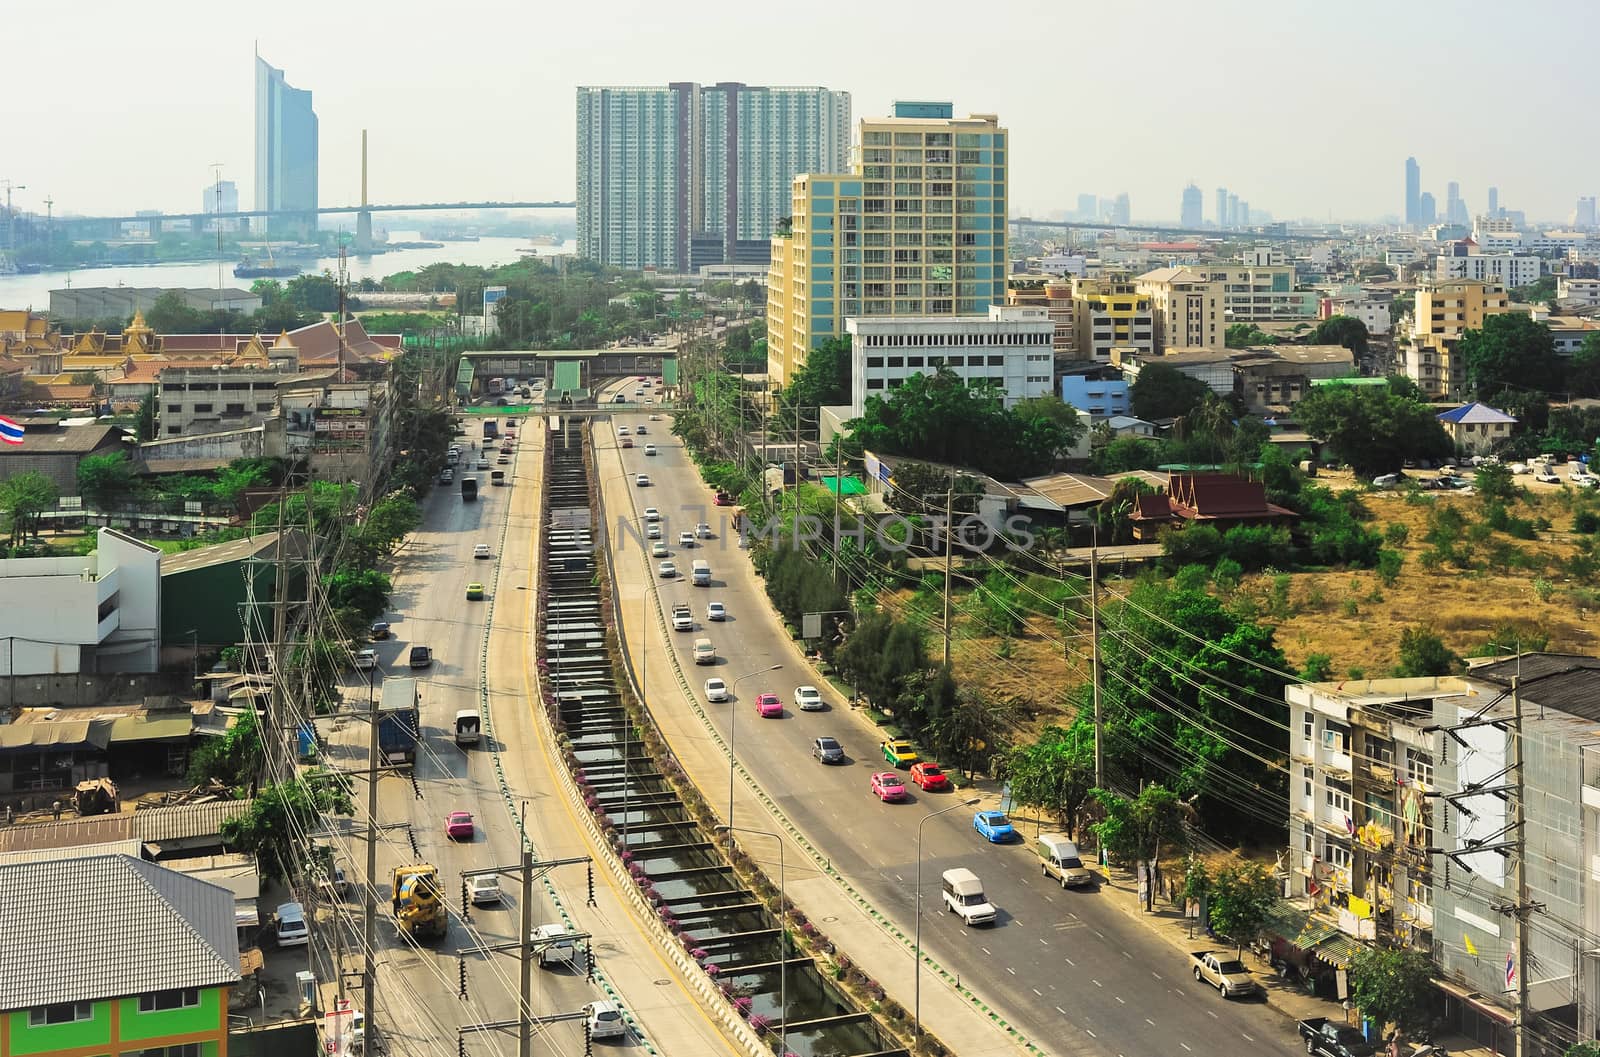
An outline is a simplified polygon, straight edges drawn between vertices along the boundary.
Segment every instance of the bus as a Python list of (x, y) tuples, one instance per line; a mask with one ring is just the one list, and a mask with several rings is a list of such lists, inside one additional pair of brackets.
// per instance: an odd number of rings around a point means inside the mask
[(482, 430), (483, 439), (486, 441), (497, 439), (499, 435), (499, 425), (497, 419), (489, 418), (483, 421)]

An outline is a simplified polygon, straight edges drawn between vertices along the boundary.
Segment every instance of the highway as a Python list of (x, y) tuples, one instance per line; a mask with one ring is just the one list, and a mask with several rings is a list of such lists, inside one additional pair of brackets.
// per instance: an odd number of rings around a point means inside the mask
[[(710, 675), (728, 682), (782, 663), (783, 670), (745, 680), (731, 705), (707, 705), (714, 722), (762, 789), (844, 876), (908, 936), (913, 931), (917, 868), (915, 835), (925, 814), (957, 802), (955, 793), (914, 794), (906, 804), (880, 804), (868, 791), (868, 777), (882, 766), (876, 728), (851, 710), (825, 682), (811, 675), (772, 611), (748, 559), (665, 419), (647, 424), (658, 455), (646, 457), (641, 439), (625, 451), (617, 446), (613, 428), (648, 421), (643, 413), (595, 421), (595, 439), (630, 650), (645, 653), (653, 709), (689, 714), (682, 687), (667, 678), (664, 650), (673, 650), (695, 694)], [(1199, 1053), (1282, 1056), (1301, 1048), (1289, 1024), (1259, 1002), (1231, 1004), (1193, 980), (1185, 957), (1093, 890), (1065, 890), (1043, 879), (1029, 839), (1007, 847), (990, 846), (972, 829), (972, 809), (955, 809), (923, 826), (923, 949), (971, 986), (1027, 1037), (1050, 1053), (1130, 1056)], [(975, 870), (1002, 915), (993, 929), (967, 929), (941, 910), (939, 874), (957, 864)], [(638, 543), (620, 525), (648, 506), (660, 508), (670, 557), (683, 574), (671, 580), (658, 577), (656, 557), (644, 572)], [(657, 590), (666, 610), (676, 601), (689, 601), (697, 619), (694, 632), (663, 631), (644, 599)], [(837, 737), (849, 755), (845, 765), (826, 767), (809, 758), (811, 742), (818, 734)], [(792, 708), (793, 690), (799, 684), (818, 685), (830, 710), (808, 714)], [(781, 719), (758, 719), (752, 703), (762, 691), (777, 692), (787, 706)], [(714, 640), (716, 664), (696, 667), (687, 651), (701, 635)], [(682, 549), (677, 534), (703, 520), (711, 523), (716, 537)], [(713, 587), (690, 587), (686, 573), (696, 557), (711, 562)], [(696, 775), (710, 801), (726, 812), (727, 785)], [(720, 600), (731, 614), (727, 623), (706, 623), (705, 603)], [(771, 820), (746, 809), (739, 800), (739, 824), (772, 827)], [(841, 947), (877, 940), (846, 935)], [(649, 473), (649, 487), (635, 485), (636, 473)], [(929, 1000), (929, 973), (923, 972), (924, 1008)], [(913, 994), (895, 993), (909, 1008)]]
[[(594, 855), (552, 774), (557, 762), (533, 716), (529, 638), (543, 431), (536, 415), (509, 467), (510, 486), (493, 488), (482, 470), (478, 502), (463, 502), (457, 485), (435, 487), (424, 503), (424, 522), (396, 555), (389, 620), (394, 637), (370, 645), (378, 651), (382, 676), (421, 678), (423, 744), (414, 771), (420, 799), (405, 776), (385, 776), (379, 785), (379, 822), (410, 826), (384, 830), (378, 852), (379, 1026), (393, 1052), (454, 1054), (458, 1025), (517, 1019), (518, 953), (466, 954), (467, 997), (460, 998), (460, 951), (518, 941), (521, 880), (502, 875), (505, 897), (498, 906), (472, 907), (470, 927), (461, 920), (461, 872), (518, 863), (517, 811), (524, 809), (536, 859)], [(581, 864), (556, 868), (548, 879), (579, 930), (592, 933), (599, 967), (650, 1040), (680, 1053), (738, 1053), (670, 972), (603, 871), (595, 870), (596, 906), (587, 908), (588, 870)], [(418, 947), (396, 937), (388, 908), (392, 868), (420, 860), (439, 866), (452, 908), (448, 936), (432, 946)], [(604, 994), (578, 968), (558, 967), (533, 971), (532, 1008), (536, 1016), (575, 1012)], [(367, 723), (343, 716), (322, 722), (335, 766), (366, 768)], [(535, 1027), (534, 1052), (575, 1057), (584, 1053), (583, 1024), (574, 1021)], [(487, 701), (495, 737), (473, 748), (454, 744), (453, 716)], [(467, 1054), (515, 1054), (515, 1031), (466, 1035)], [(472, 841), (450, 841), (444, 835), (444, 817), (452, 810), (473, 811), (477, 830)], [(562, 921), (543, 882), (535, 881), (534, 924)], [(338, 854), (352, 879), (364, 873), (364, 843), (347, 839)], [(415, 643), (432, 647), (433, 666), (413, 673), (407, 666), (407, 653)], [(351, 673), (346, 697), (358, 708), (365, 706), (366, 673)], [(485, 583), (486, 601), (466, 601), (470, 581)], [(346, 900), (358, 930), (349, 947), (359, 947), (359, 896)], [(462, 446), (479, 439), (480, 420), (469, 419)], [(493, 557), (474, 560), (473, 547), (488, 543)], [(357, 809), (365, 804), (365, 784), (356, 782)], [(624, 1050), (640, 1044), (636, 1035), (622, 1043)]]

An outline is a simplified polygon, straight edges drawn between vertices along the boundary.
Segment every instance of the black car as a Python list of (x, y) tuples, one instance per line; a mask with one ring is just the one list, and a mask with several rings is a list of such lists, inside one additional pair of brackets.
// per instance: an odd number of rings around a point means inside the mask
[(371, 625), (370, 632), (370, 638), (373, 640), (380, 640), (387, 639), (390, 635), (391, 631), (390, 624), (385, 621), (376, 621)]
[(427, 646), (421, 645), (415, 645), (410, 648), (408, 662), (410, 668), (417, 669), (430, 667), (432, 663), (431, 649)]
[(814, 740), (811, 755), (824, 764), (840, 763), (844, 762), (845, 756), (841, 745), (833, 737), (819, 737)]

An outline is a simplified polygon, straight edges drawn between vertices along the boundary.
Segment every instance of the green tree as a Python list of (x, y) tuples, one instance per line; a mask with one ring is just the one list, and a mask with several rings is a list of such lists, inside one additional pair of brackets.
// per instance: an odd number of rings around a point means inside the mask
[(1393, 269), (1385, 263), (1374, 261), (1360, 263), (1357, 269), (1357, 273), (1360, 278), (1368, 280), (1393, 280), (1395, 276)]
[(317, 275), (305, 274), (291, 278), (285, 286), (284, 293), (287, 300), (296, 309), (303, 312), (335, 312), (338, 307), (338, 288), (332, 276), (326, 273)]
[(805, 363), (795, 372), (795, 376), (784, 395), (785, 403), (790, 406), (812, 407), (845, 404), (851, 402), (851, 373), (852, 339), (847, 336), (829, 338), (818, 343), (807, 353)]
[(237, 459), (220, 470), (212, 490), (218, 500), (232, 505), (237, 510), (246, 492), (250, 489), (268, 483), (271, 477), (271, 466), (276, 464), (274, 460), (260, 459)]
[(1214, 881), (1208, 904), (1211, 927), (1218, 933), (1233, 939), (1240, 953), (1245, 944), (1253, 941), (1264, 926), (1278, 898), (1279, 884), (1270, 869), (1259, 863), (1228, 864), (1219, 871)]
[(937, 515), (942, 518), (946, 507), (946, 492), (950, 493), (950, 507), (954, 517), (976, 514), (982, 494), (982, 487), (975, 478), (964, 474), (952, 474), (926, 463), (907, 462), (899, 464), (893, 475), (893, 487), (886, 497), (887, 504), (893, 509), (910, 517)]
[(1567, 365), (1567, 376), (1566, 387), (1578, 396), (1589, 398), (1600, 397), (1600, 333), (1591, 333), (1585, 337), (1579, 348), (1573, 352)]
[(1474, 493), (1488, 500), (1503, 502), (1510, 502), (1515, 500), (1521, 492), (1509, 467), (1498, 463), (1482, 465), (1474, 475)]
[[(1103, 817), (1091, 827), (1101, 845), (1112, 858), (1131, 866), (1143, 861), (1158, 869), (1163, 845), (1186, 850), (1189, 835), (1185, 823), (1189, 815), (1188, 807), (1170, 790), (1158, 783), (1144, 785), (1136, 797), (1131, 799), (1105, 789), (1094, 789), (1091, 794), (1098, 804)], [(1153, 901), (1155, 885), (1150, 885), (1146, 901), (1147, 910)]]
[(187, 778), (190, 785), (202, 785), (214, 780), (229, 788), (235, 797), (243, 797), (249, 784), (259, 775), (263, 761), (263, 748), (254, 712), (248, 711), (239, 716), (233, 727), (221, 737), (203, 738), (191, 756)]
[(1467, 385), (1479, 400), (1500, 401), (1509, 392), (1537, 391), (1548, 395), (1561, 389), (1563, 371), (1549, 327), (1525, 314), (1508, 312), (1485, 317), (1481, 329), (1465, 331), (1460, 340), (1459, 351), (1465, 362)]
[(1518, 287), (1513, 287), (1510, 292), (1512, 299), (1519, 302), (1534, 303), (1549, 301), (1555, 297), (1557, 292), (1557, 278), (1553, 275), (1543, 275), (1532, 283)]
[(1279, 339), (1262, 331), (1255, 323), (1236, 323), (1229, 326), (1225, 332), (1225, 347), (1230, 348), (1244, 348), (1252, 346), (1279, 344)]
[(1310, 344), (1325, 345), (1340, 345), (1346, 347), (1358, 359), (1366, 354), (1368, 348), (1369, 334), (1367, 325), (1355, 317), (1336, 315), (1321, 322), (1311, 332), (1307, 339)]
[(36, 534), (41, 513), (55, 506), (59, 494), (53, 481), (37, 471), (25, 471), (0, 482), (0, 510), (6, 514), (9, 525), (9, 544), (14, 550), (30, 535)]
[(1333, 670), (1331, 654), (1316, 652), (1307, 655), (1301, 669), (1301, 678), (1309, 682), (1321, 682), (1329, 680), (1332, 676)]
[(1370, 476), (1399, 470), (1406, 460), (1441, 459), (1453, 452), (1453, 445), (1431, 407), (1416, 398), (1396, 395), (1392, 390), (1365, 386), (1333, 384), (1313, 388), (1296, 407), (1296, 418), (1311, 435), (1330, 444), (1359, 474)]
[(1096, 452), (1093, 461), (1096, 471), (1103, 475), (1111, 476), (1136, 470), (1152, 470), (1163, 461), (1163, 448), (1158, 441), (1137, 437), (1121, 437), (1112, 440)]
[(182, 290), (168, 290), (160, 294), (149, 310), (144, 313), (145, 322), (158, 334), (187, 333), (199, 333), (205, 331), (208, 320), (208, 313), (190, 308), (186, 302)]
[(275, 304), (284, 297), (284, 289), (282, 283), (273, 278), (257, 278), (250, 284), (250, 291), (260, 298), (264, 307)]
[(323, 580), (330, 605), (336, 608), (351, 608), (362, 614), (365, 619), (372, 619), (381, 614), (387, 606), (391, 589), (389, 578), (375, 569), (361, 569), (343, 564)]
[(1397, 671), (1401, 677), (1420, 677), (1448, 675), (1458, 670), (1462, 662), (1459, 656), (1447, 648), (1440, 637), (1429, 628), (1415, 627), (1402, 630), (1399, 652), (1400, 659)]
[(1130, 543), (1133, 538), (1132, 516), (1135, 512), (1138, 496), (1154, 493), (1155, 489), (1141, 478), (1123, 477), (1116, 481), (1110, 494), (1091, 511), (1091, 522), (1095, 527), (1099, 545), (1113, 545)]
[(1391, 325), (1398, 324), (1400, 320), (1411, 314), (1415, 308), (1415, 294), (1403, 294), (1394, 298), (1390, 305), (1390, 311)]
[(77, 481), (80, 495), (96, 507), (103, 506), (112, 500), (125, 495), (133, 489), (137, 477), (134, 467), (124, 452), (116, 451), (107, 453), (87, 456), (80, 460), (77, 470)]
[(1600, 1057), (1600, 1042), (1580, 1042), (1566, 1049), (1562, 1057)]
[(1094, 734), (1092, 722), (1079, 721), (1067, 727), (1052, 724), (1043, 729), (1035, 740), (1011, 751), (1006, 771), (1013, 799), (1021, 806), (1048, 809), (1069, 834), (1077, 835), (1079, 817), (1094, 785)]
[(255, 855), (264, 875), (271, 879), (287, 880), (293, 865), (304, 860), (310, 849), (302, 845), (304, 834), (321, 828), (323, 813), (353, 814), (353, 804), (344, 787), (312, 773), (302, 780), (262, 787), (255, 793), (248, 811), (222, 823), (221, 836), (225, 845), (233, 851)]
[(136, 416), (136, 422), (135, 427), (137, 439), (141, 442), (146, 442), (155, 439), (157, 427), (157, 417), (158, 407), (156, 394), (153, 390), (146, 393), (141, 400)]
[(373, 504), (358, 532), (359, 543), (377, 557), (387, 556), (411, 532), (421, 525), (422, 518), (421, 509), (413, 493), (408, 490), (399, 490), (386, 495)]
[(1397, 1034), (1402, 1037), (1420, 1030), (1429, 1021), (1436, 998), (1432, 978), (1437, 971), (1428, 955), (1414, 948), (1384, 948), (1363, 945), (1352, 955), (1348, 969), (1350, 996), (1363, 1015), (1381, 1025), (1393, 1025)]
[(1170, 366), (1154, 361), (1142, 366), (1130, 392), (1132, 413), (1137, 417), (1148, 420), (1185, 417), (1202, 404), (1212, 392), (1205, 383)]
[(1011, 410), (1012, 415), (1023, 424), (1024, 431), (1037, 432), (1037, 436), (1030, 437), (1028, 442), (1054, 444), (1049, 454), (1062, 459), (1077, 445), (1088, 428), (1077, 410), (1056, 395), (1048, 394), (1018, 401)]

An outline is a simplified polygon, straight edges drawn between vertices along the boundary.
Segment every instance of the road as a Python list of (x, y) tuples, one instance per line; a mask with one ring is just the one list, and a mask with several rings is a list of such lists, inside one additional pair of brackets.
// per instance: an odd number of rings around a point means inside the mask
[[(916, 794), (907, 804), (880, 805), (867, 790), (869, 775), (881, 768), (876, 730), (808, 672), (769, 606), (750, 564), (665, 418), (647, 424), (658, 455), (617, 447), (612, 426), (647, 421), (637, 413), (594, 425), (619, 584), (626, 598), (648, 581), (665, 605), (688, 600), (698, 619), (693, 633), (656, 632), (643, 640), (658, 652), (665, 635), (695, 691), (713, 674), (728, 682), (781, 663), (785, 670), (752, 678), (736, 689), (734, 704), (707, 707), (719, 732), (733, 741), (739, 760), (783, 811), (856, 887), (908, 935), (913, 929), (917, 870), (915, 832), (924, 815), (954, 802), (952, 793)], [(1091, 890), (1066, 890), (1044, 881), (1029, 843), (991, 847), (973, 832), (971, 810), (957, 809), (923, 826), (923, 948), (974, 988), (1027, 1036), (1054, 1054), (1165, 1055), (1187, 1052), (1280, 1056), (1300, 1049), (1286, 1021), (1257, 1003), (1230, 1004), (1192, 980), (1184, 956)], [(656, 575), (657, 558), (643, 575), (638, 543), (617, 525), (650, 505), (661, 509), (670, 557), (684, 573), (696, 557), (710, 561), (714, 585), (708, 590)], [(939, 874), (957, 864), (974, 869), (1003, 913), (994, 929), (968, 930), (940, 910)], [(849, 756), (844, 766), (822, 767), (808, 756), (813, 737), (825, 734), (839, 739)], [(831, 709), (807, 714), (792, 708), (794, 686), (817, 682)], [(761, 691), (776, 691), (788, 706), (782, 719), (757, 719), (752, 702)], [(695, 667), (688, 653), (693, 638), (711, 637), (719, 660), (711, 667)], [(680, 549), (678, 533), (710, 521), (717, 538)], [(688, 710), (680, 688), (670, 695), (654, 680), (653, 707)], [(731, 617), (724, 625), (704, 622), (706, 601), (724, 601)], [(726, 795), (715, 784), (704, 791), (724, 812)], [(637, 488), (632, 476), (648, 472), (652, 485)], [(736, 820), (748, 825), (771, 824), (747, 813)], [(641, 626), (624, 629), (636, 643)], [(646, 660), (657, 671), (669, 665)]]
[[(420, 799), (404, 776), (384, 777), (379, 785), (379, 822), (410, 827), (384, 830), (378, 853), (379, 1025), (395, 1052), (454, 1052), (458, 1025), (517, 1018), (518, 953), (466, 954), (468, 997), (459, 998), (461, 952), (473, 947), (516, 942), (520, 927), (520, 879), (503, 875), (505, 897), (499, 906), (472, 907), (470, 925), (461, 919), (461, 872), (518, 863), (520, 849), (515, 812), (524, 808), (537, 859), (594, 855), (553, 776), (554, 762), (531, 710), (529, 641), (542, 429), (525, 431), (504, 487), (491, 487), (483, 470), (478, 502), (463, 502), (458, 487), (436, 487), (425, 502), (423, 526), (409, 537), (396, 559), (390, 613), (393, 637), (375, 644), (383, 677), (420, 676), (424, 741), (414, 771)], [(549, 892), (556, 892), (578, 929), (591, 933), (600, 969), (650, 1040), (669, 1053), (733, 1054), (737, 1052), (667, 968), (605, 872), (595, 870), (596, 906), (587, 908), (588, 876), (584, 865), (560, 867), (535, 886), (534, 924), (561, 921)], [(436, 864), (452, 900), (449, 933), (442, 942), (420, 949), (397, 938), (389, 917), (389, 880), (394, 866), (419, 860)], [(533, 971), (532, 1008), (536, 1016), (573, 1012), (604, 994), (577, 969), (557, 967)], [(368, 728), (363, 720), (341, 717), (324, 723), (334, 763), (364, 769)], [(476, 708), (487, 699), (495, 738), (470, 749), (454, 744), (453, 723), (457, 711)], [(584, 1053), (582, 1024), (570, 1022), (536, 1028), (533, 1051), (570, 1056)], [(515, 1033), (475, 1033), (465, 1039), (468, 1054), (515, 1054)], [(444, 815), (455, 809), (473, 811), (477, 830), (471, 842), (444, 837)], [(364, 844), (346, 840), (338, 851), (350, 877), (364, 873)], [(432, 668), (412, 673), (405, 664), (413, 644), (428, 644), (436, 657)], [(346, 696), (363, 708), (367, 691), (365, 674), (353, 673)], [(486, 584), (485, 602), (465, 600), (470, 580)], [(474, 560), (473, 547), (488, 543), (493, 557)], [(470, 435), (459, 442), (477, 441), (479, 424), (469, 420)], [(612, 1048), (639, 1049), (636, 1036)], [(365, 786), (357, 783), (357, 807), (364, 806)], [(495, 765), (497, 754), (504, 770), (505, 788)], [(352, 896), (353, 921), (361, 921)]]

